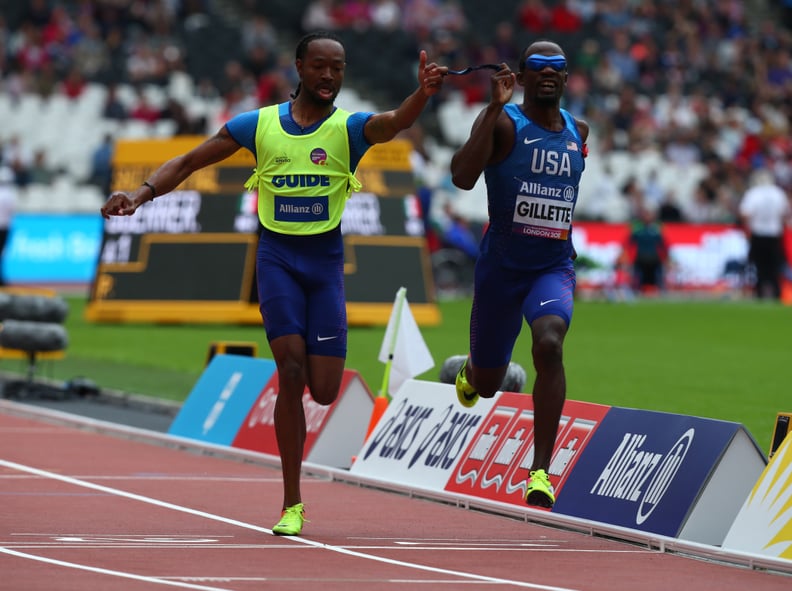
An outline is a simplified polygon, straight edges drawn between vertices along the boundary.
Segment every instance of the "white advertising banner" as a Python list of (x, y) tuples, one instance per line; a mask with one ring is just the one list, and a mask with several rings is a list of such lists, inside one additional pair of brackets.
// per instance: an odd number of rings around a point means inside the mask
[(408, 380), (395, 395), (351, 467), (351, 473), (372, 478), (438, 491), (443, 490), (456, 464), (500, 394), (491, 399), (482, 399), (471, 409), (464, 408), (458, 403), (454, 388), (446, 384)]

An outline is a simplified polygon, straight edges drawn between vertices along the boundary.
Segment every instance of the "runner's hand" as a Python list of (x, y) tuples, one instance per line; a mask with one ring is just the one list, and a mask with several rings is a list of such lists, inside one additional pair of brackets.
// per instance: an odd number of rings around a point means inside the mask
[(433, 62), (428, 64), (426, 51), (422, 50), (420, 53), (418, 73), (419, 83), (421, 88), (426, 96), (431, 96), (439, 92), (442, 87), (444, 78), (448, 70), (448, 66), (440, 66)]
[(104, 219), (108, 219), (112, 216), (128, 216), (134, 214), (137, 209), (143, 202), (131, 198), (126, 192), (114, 192), (101, 208), (101, 213)]

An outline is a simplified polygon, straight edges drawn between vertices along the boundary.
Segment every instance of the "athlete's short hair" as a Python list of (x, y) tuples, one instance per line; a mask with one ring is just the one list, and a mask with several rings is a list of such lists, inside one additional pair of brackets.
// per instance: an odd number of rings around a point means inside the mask
[(299, 41), (297, 45), (295, 55), (296, 59), (304, 59), (308, 46), (312, 41), (326, 39), (335, 41), (343, 46), (343, 43), (339, 36), (330, 31), (316, 31), (304, 35)]

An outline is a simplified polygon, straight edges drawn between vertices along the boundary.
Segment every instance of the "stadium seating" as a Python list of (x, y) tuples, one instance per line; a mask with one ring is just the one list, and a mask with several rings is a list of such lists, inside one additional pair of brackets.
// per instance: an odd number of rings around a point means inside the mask
[[(107, 94), (106, 80), (91, 82), (76, 100), (54, 93), (45, 98), (32, 92), (16, 97), (13, 92), (0, 92), (0, 144), (19, 138), (30, 152), (47, 149), (47, 163), (64, 179), (47, 190), (33, 186), (26, 189), (20, 201), (21, 209), (60, 208), (62, 203), (89, 208), (96, 206), (97, 193), (89, 187), (92, 155), (108, 133), (117, 138), (168, 137), (176, 133), (176, 122), (165, 119), (152, 124), (104, 119), (102, 114)], [(134, 86), (116, 73), (118, 99), (130, 111), (142, 95), (156, 108), (163, 108), (170, 98), (183, 104), (190, 118), (206, 120), (206, 134), (215, 131), (225, 117), (223, 98), (204, 98), (195, 92), (200, 82), (210, 79), (219, 87), (227, 60), (245, 61), (240, 42), (240, 29), (252, 11), (265, 15), (277, 32), (280, 49), (291, 57), (295, 40), (303, 33), (301, 19), (308, 1), (280, 0), (219, 0), (198, 4), (202, 11), (174, 23), (171, 32), (183, 52), (183, 62), (173, 68), (168, 80)], [(348, 110), (379, 110), (392, 107), (414, 89), (419, 38), (406, 30), (385, 31), (353, 29), (337, 31), (348, 47), (347, 81), (337, 103)], [(596, 193), (606, 174), (612, 184), (620, 187), (629, 176), (644, 178), (654, 171), (662, 187), (672, 190), (680, 206), (690, 202), (705, 170), (699, 165), (681, 167), (669, 163), (658, 149), (642, 152), (592, 147), (581, 186), (580, 215), (598, 217), (603, 210), (608, 221), (624, 221), (630, 214), (625, 196), (602, 197)], [(455, 149), (467, 138), (471, 125), (483, 105), (466, 103), (462, 96), (452, 92), (435, 101), (426, 112), (425, 126), (435, 169), (448, 164), (447, 151)], [(457, 0), (467, 18), (469, 27), (459, 33), (459, 46), (472, 52), (491, 41), (498, 23), (508, 21), (515, 25), (515, 41), (521, 47), (535, 39), (535, 35), (521, 29), (517, 12), (523, 0), (500, 0), (496, 9), (483, 9), (480, 0)], [(574, 56), (584, 39), (596, 37), (604, 48), (606, 44), (594, 21), (587, 21), (580, 32), (563, 34), (563, 44), (568, 54)], [(26, 10), (25, 3), (0, 0), (0, 7), (12, 33)], [(476, 190), (474, 194), (457, 197), (476, 206), (469, 208), (479, 213), (484, 209)], [(768, 13), (768, 3), (762, 1), (750, 2), (756, 19)], [(605, 102), (618, 100), (615, 93), (597, 98)], [(420, 38), (420, 46), (431, 45), (431, 38)], [(79, 197), (64, 193), (77, 190)]]

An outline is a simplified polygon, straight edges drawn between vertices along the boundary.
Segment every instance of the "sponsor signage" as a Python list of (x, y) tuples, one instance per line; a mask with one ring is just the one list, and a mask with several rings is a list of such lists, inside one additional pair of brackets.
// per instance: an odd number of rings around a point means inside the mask
[[(462, 456), (445, 487), (447, 491), (461, 493), (524, 506), (526, 484), (534, 457), (534, 429), (533, 398), (529, 395), (504, 392), (495, 399), (494, 405)], [(571, 401), (566, 401), (549, 470), (549, 476), (557, 495), (561, 492), (580, 454), (591, 438), (610, 407), (602, 405)]]
[(470, 410), (459, 405), (453, 388), (445, 384), (407, 380), (394, 396), (351, 468), (352, 473), (382, 480), (391, 481), (437, 491), (443, 490), (458, 461), (473, 440), (494, 404), (495, 399), (482, 399)]
[(19, 213), (13, 215), (7, 243), (2, 255), (2, 274), (7, 283), (90, 283), (93, 279), (102, 240), (103, 221), (100, 215), (74, 214), (66, 215)]
[(612, 407), (586, 447), (565, 485), (563, 494), (558, 497), (553, 512), (589, 519), (674, 537), (680, 533), (698, 498), (740, 426), (735, 423), (664, 413)]
[(214, 356), (207, 366), (169, 428), (170, 434), (222, 445), (231, 445), (250, 409), (276, 368), (274, 361), (244, 356), (219, 354)]
[[(99, 238), (91, 260), (92, 284), (86, 315), (92, 322), (218, 322), (256, 324), (261, 322), (255, 276), (255, 256), (260, 225), (257, 212), (257, 193), (242, 189), (256, 162), (249, 150), (241, 150), (229, 158), (195, 172), (166, 197), (144, 204), (133, 216), (112, 217), (104, 223), (99, 216)], [(439, 311), (435, 303), (432, 269), (410, 159), (411, 144), (403, 139), (373, 146), (361, 161), (357, 173), (364, 187), (348, 201), (341, 223), (345, 252), (344, 270), (348, 320), (351, 325), (385, 324), (389, 316), (393, 293), (401, 286), (408, 287), (418, 323), (439, 324)], [(174, 138), (118, 141), (113, 160), (113, 190), (139, 186), (161, 163), (198, 145), (204, 138), (192, 136)], [(280, 212), (291, 219), (314, 219), (328, 214), (320, 205), (321, 197), (310, 198), (308, 207), (283, 202)], [(322, 175), (285, 176), (274, 178), (275, 184), (310, 186), (325, 183)]]
[[(373, 406), (373, 397), (357, 371), (345, 370), (338, 398), (332, 405), (320, 405), (312, 397), (309, 390), (305, 389), (302, 399), (306, 422), (306, 435), (303, 459), (309, 462), (343, 468), (349, 468), (353, 456), (362, 445)], [(274, 422), (274, 413), (278, 389), (278, 375), (276, 371), (270, 378), (251, 407), (232, 442), (231, 446), (275, 455), (279, 454)]]
[[(739, 423), (566, 400), (548, 474), (558, 497), (552, 512), (701, 543), (721, 545), (731, 523), (767, 462), (750, 434)], [(534, 454), (534, 413), (532, 395), (502, 392), (467, 409), (459, 405), (452, 385), (409, 380), (397, 392), (350, 469), (352, 473), (387, 482), (525, 507), (524, 494)], [(781, 528), (783, 536), (790, 532), (788, 524)]]
[[(701, 224), (667, 223), (662, 225), (662, 231), (669, 249), (669, 262), (667, 266), (665, 279), (667, 288), (675, 290), (704, 290), (721, 291), (740, 287), (744, 279), (742, 270), (747, 262), (748, 250), (748, 239), (741, 229), (725, 224)], [(578, 286), (584, 289), (596, 289), (615, 285), (617, 278), (617, 267), (625, 248), (630, 231), (630, 225), (593, 222), (575, 222), (573, 238), (578, 255)], [(785, 234), (785, 247), (788, 257), (792, 257), (792, 231)]]
[[(239, 355), (216, 354), (210, 361), (168, 430), (170, 434), (206, 442), (256, 451), (273, 455), (279, 454), (274, 425), (274, 411), (278, 393), (278, 377), (275, 363), (271, 360)], [(332, 405), (318, 405), (306, 388), (302, 399), (306, 420), (306, 435), (304, 459), (313, 463), (347, 469), (363, 443), (373, 407), (373, 396), (357, 371), (345, 370), (338, 398)]]
[(765, 555), (785, 559), (792, 561), (792, 436), (787, 435), (759, 478), (734, 521), (723, 543), (723, 547), (727, 549)]
[[(276, 371), (271, 377), (248, 413), (233, 441), (232, 446), (257, 451), (274, 455), (278, 455), (278, 444), (275, 436), (274, 415), (278, 392), (278, 376)], [(306, 428), (305, 454), (310, 449), (327, 417), (330, 407), (320, 405), (315, 402), (306, 387), (302, 397), (303, 405), (305, 412)]]

